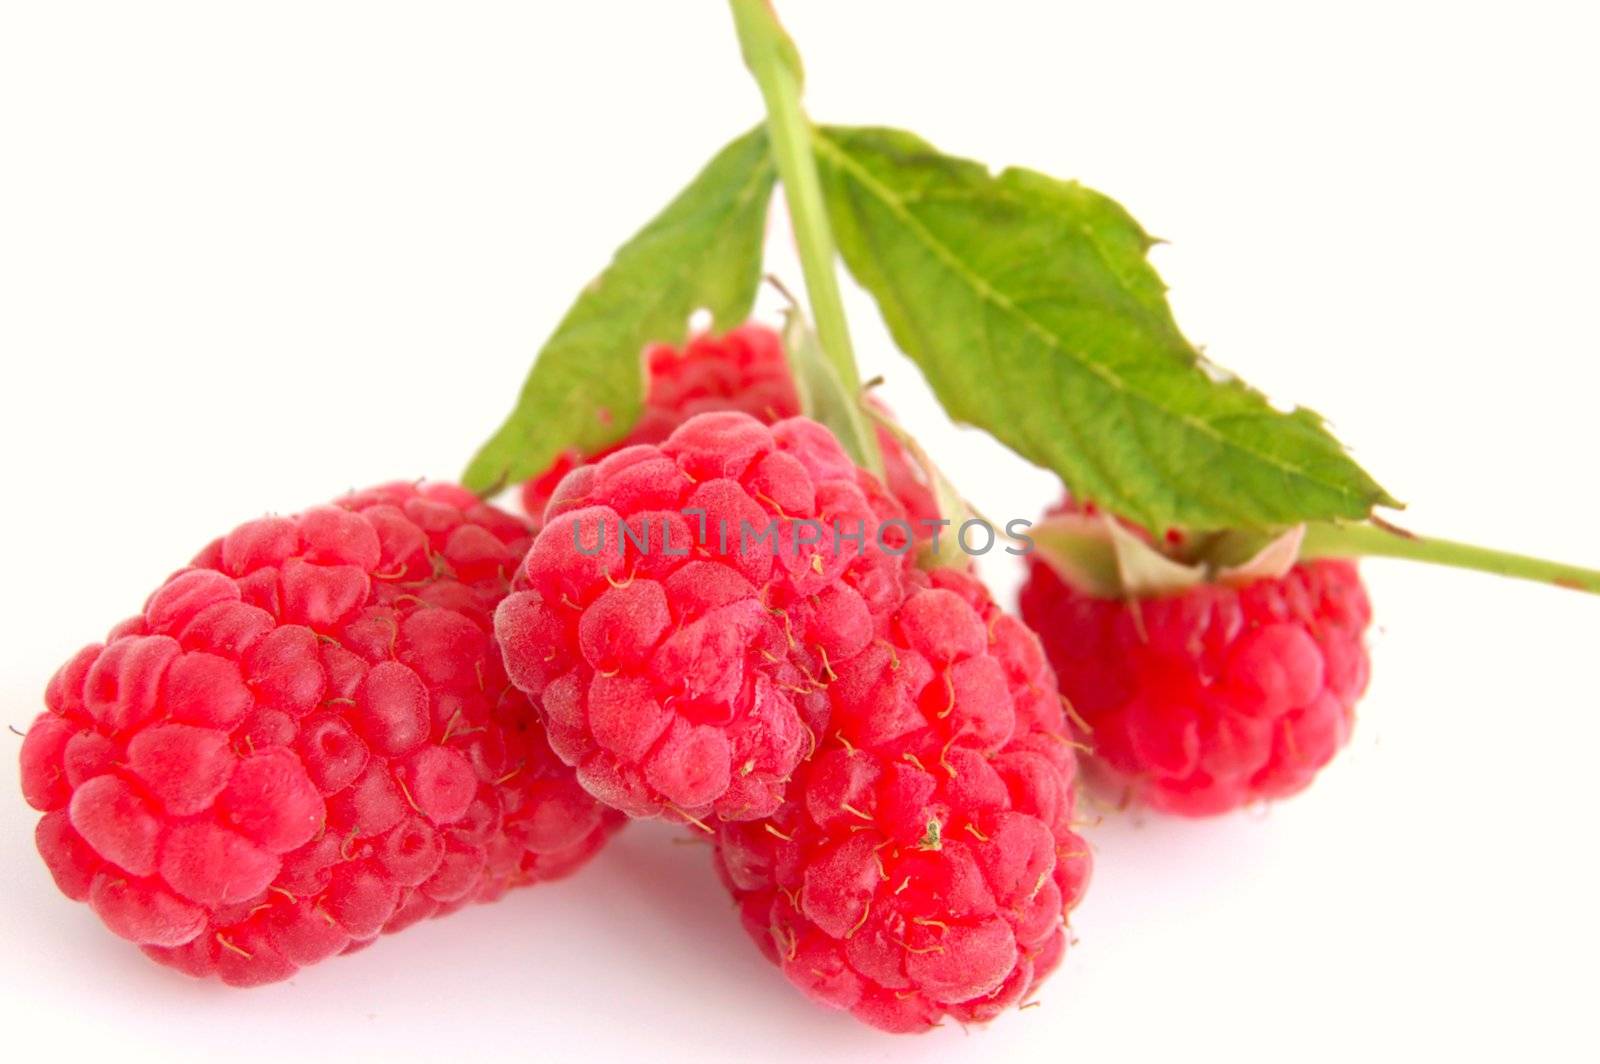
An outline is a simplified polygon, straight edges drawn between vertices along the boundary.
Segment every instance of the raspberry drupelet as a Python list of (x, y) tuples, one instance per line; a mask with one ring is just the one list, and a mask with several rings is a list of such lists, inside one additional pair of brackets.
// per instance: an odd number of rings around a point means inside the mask
[[(770, 424), (801, 414), (800, 399), (785, 357), (781, 335), (769, 327), (751, 321), (720, 335), (701, 332), (680, 349), (663, 343), (650, 346), (644, 356), (646, 393), (639, 419), (623, 442), (589, 458), (574, 449), (563, 452), (545, 472), (523, 484), (521, 504), (537, 525), (562, 477), (586, 461), (596, 461), (629, 445), (662, 443), (681, 423), (701, 413), (738, 411)], [(932, 490), (920, 466), (892, 433), (879, 425), (876, 435), (883, 459), (885, 485), (913, 520), (937, 517)]]
[(839, 668), (828, 689), (834, 717), (816, 754), (794, 777), (787, 801), (764, 821), (719, 824), (716, 854), (720, 874), (738, 902), (744, 924), (765, 955), (810, 996), (889, 1032), (918, 1032), (942, 1021), (983, 1022), (1025, 1001), (1061, 960), (1067, 945), (1064, 917), (1085, 891), (1091, 863), (1088, 847), (1073, 831), (1075, 763), (1054, 678), (1035, 635), (996, 607), (981, 583), (965, 573), (944, 569), (912, 575), (910, 589), (869, 649)]
[(796, 417), (768, 427), (749, 415), (727, 412), (692, 417), (659, 446), (633, 445), (570, 473), (553, 496), (516, 591), (498, 608), (496, 626), (510, 678), (540, 705), (552, 746), (594, 796), (634, 817), (753, 819), (776, 810), (790, 775), (813, 748), (829, 714), (822, 679), (868, 649), (880, 618), (897, 604), (910, 563), (910, 536), (901, 512), (874, 477), (854, 465), (822, 425)]
[(1019, 599), (1022, 616), (1038, 633), (1094, 753), (1086, 759), (1086, 778), (1111, 800), (1138, 803), (1163, 812), (1194, 817), (1220, 814), (1255, 801), (1287, 797), (1305, 788), (1346, 742), (1370, 668), (1362, 637), (1372, 613), (1354, 562), (1339, 560), (1301, 561), (1279, 577), (1262, 577), (1239, 587), (1209, 583), (1178, 593), (1129, 600), (1095, 597), (1072, 586), (1037, 557)]
[(390, 484), (297, 515), (251, 520), (210, 545), (148, 598), (143, 613), (114, 628), (105, 644), (86, 647), (57, 673), (20, 753), (24, 796), (40, 812), (37, 845), (62, 892), (91, 906), (109, 928), (165, 965), (242, 986), (267, 983), (423, 919), (575, 870), (595, 852), (620, 820), (593, 801), (549, 748), (530, 703), (507, 681), (492, 639), (492, 614), (530, 538), (524, 523), (452, 485)]

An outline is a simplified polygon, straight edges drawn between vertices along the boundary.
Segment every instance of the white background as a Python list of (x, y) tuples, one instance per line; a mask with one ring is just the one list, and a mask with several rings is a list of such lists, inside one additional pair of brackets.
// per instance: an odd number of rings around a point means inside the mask
[[(289, 511), (383, 478), (454, 475), (508, 407), (532, 356), (582, 282), (725, 141), (760, 115), (721, 3), (51, 2), (0, 5), (0, 451), (8, 500), (1, 526), (0, 685), (5, 722), (25, 728), (55, 665), (140, 605), (145, 593), (211, 536), (264, 511)], [(1594, 1058), (1594, 960), (1600, 949), (1594, 833), (1599, 601), (1549, 589), (1395, 563), (1372, 563), (1374, 681), (1351, 747), (1308, 794), (1266, 810), (1198, 824), (1115, 815), (1090, 828), (1098, 878), (1074, 922), (1082, 942), (1033, 1008), (979, 1029), (894, 1039), (804, 1002), (746, 942), (700, 848), (636, 825), (580, 877), (427, 925), (269, 988), (241, 993), (158, 970), (55, 892), (31, 845), (32, 814), (9, 786), (0, 799), (0, 1038), (10, 1059), (518, 1058), (624, 1060), (1259, 1060), (1423, 1052)], [(1117, 197), (1168, 244), (1155, 252), (1186, 330), (1216, 359), (1283, 400), (1315, 405), (1408, 509), (1407, 525), (1598, 566), (1594, 397), (1600, 384), (1596, 18), (1592, 4), (826, 2), (780, 4), (808, 62), (811, 113), (824, 120), (904, 125), (957, 153), (1077, 177)], [(849, 311), (867, 370), (952, 475), (989, 514), (1032, 516), (1055, 492), (1049, 477), (940, 419), (914, 368), (894, 353), (869, 302), (853, 292)], [(990, 570), (1007, 595), (1018, 574)]]

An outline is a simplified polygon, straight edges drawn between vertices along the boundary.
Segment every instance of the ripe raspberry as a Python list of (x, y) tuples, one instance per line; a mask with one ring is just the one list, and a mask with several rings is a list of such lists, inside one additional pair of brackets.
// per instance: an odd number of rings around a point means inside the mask
[(1306, 787), (1349, 737), (1355, 704), (1366, 686), (1369, 664), (1362, 638), (1371, 610), (1354, 563), (1323, 560), (1299, 563), (1280, 578), (1260, 578), (1240, 588), (1208, 583), (1179, 594), (1128, 601), (1093, 597), (1067, 584), (1043, 560), (1035, 559), (1020, 598), (1021, 614), (1040, 635), (1074, 711), (1089, 730), (1082, 738), (1094, 748), (1085, 775), (1107, 793), (1181, 816), (1212, 816), (1257, 800), (1288, 796)]
[(817, 678), (842, 667), (869, 646), (877, 619), (898, 601), (909, 558), (909, 535), (899, 512), (875, 479), (853, 465), (826, 428), (798, 417), (768, 427), (744, 413), (723, 412), (692, 417), (659, 446), (631, 446), (570, 473), (555, 493), (522, 574), (527, 589), (510, 594), (495, 615), (510, 678), (540, 705), (552, 746), (593, 795), (633, 816), (753, 818), (775, 810), (791, 773), (812, 748), (828, 709)]
[[(782, 338), (772, 329), (751, 321), (720, 336), (705, 333), (694, 336), (681, 351), (667, 344), (653, 345), (645, 353), (646, 395), (640, 416), (626, 440), (587, 459), (594, 462), (629, 445), (662, 443), (681, 423), (702, 412), (740, 411), (769, 424), (800, 415), (800, 400), (784, 354)], [(891, 433), (879, 426), (876, 436), (884, 459), (885, 485), (914, 521), (938, 517), (932, 491), (917, 462)], [(562, 453), (548, 470), (524, 484), (522, 506), (538, 525), (561, 478), (586, 460), (582, 453), (570, 449)]]
[(212, 544), (149, 597), (142, 614), (114, 628), (106, 644), (86, 647), (57, 673), (21, 750), (23, 795), (40, 812), (37, 846), (64, 894), (89, 903), (112, 931), (139, 944), (158, 962), (240, 986), (266, 983), (422, 919), (572, 871), (593, 854), (618, 821), (589, 798), (550, 751), (528, 701), (507, 683), (491, 638), (491, 615), (529, 538), (523, 523), (454, 486), (394, 484), (362, 492), (294, 517), (252, 520)]
[(646, 394), (638, 420), (624, 441), (588, 458), (574, 449), (563, 452), (546, 472), (528, 481), (523, 488), (523, 508), (538, 521), (563, 476), (586, 461), (596, 461), (629, 445), (662, 443), (680, 423), (699, 413), (740, 410), (769, 424), (799, 414), (799, 399), (784, 357), (781, 338), (775, 330), (750, 322), (720, 336), (704, 333), (693, 336), (681, 351), (667, 344), (654, 344), (645, 351)]
[(810, 996), (888, 1031), (925, 1031), (946, 1015), (962, 1022), (984, 1022), (1028, 997), (1061, 959), (1067, 946), (1063, 915), (1081, 899), (1091, 869), (1088, 848), (1072, 830), (1075, 764), (1053, 675), (1036, 638), (1019, 621), (1000, 612), (978, 580), (962, 572), (940, 570), (911, 576), (911, 589), (871, 647), (841, 667), (827, 689), (833, 712), (828, 737), (791, 783), (788, 800), (767, 820), (718, 825), (718, 870), (738, 902), (746, 929), (769, 959)]

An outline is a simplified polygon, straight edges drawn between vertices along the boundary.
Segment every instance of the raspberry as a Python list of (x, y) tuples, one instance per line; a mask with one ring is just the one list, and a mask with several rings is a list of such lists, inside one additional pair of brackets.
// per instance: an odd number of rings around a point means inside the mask
[(768, 958), (808, 995), (891, 1032), (926, 1030), (947, 1015), (961, 1022), (984, 1022), (1026, 999), (1062, 958), (1066, 947), (1064, 916), (1082, 897), (1090, 871), (1089, 849), (1073, 831), (1075, 763), (1053, 675), (1036, 638), (1017, 620), (1002, 613), (975, 578), (949, 569), (911, 575), (909, 592), (868, 650), (837, 669), (828, 691), (833, 716), (828, 736), (790, 784), (788, 800), (766, 820), (718, 825), (716, 855), (720, 875), (737, 900), (746, 929)]
[(799, 415), (799, 399), (784, 357), (781, 337), (773, 329), (749, 322), (720, 336), (704, 333), (693, 336), (681, 351), (667, 344), (653, 344), (644, 354), (646, 393), (638, 421), (623, 442), (587, 458), (575, 449), (563, 452), (546, 472), (525, 483), (522, 498), (524, 510), (538, 520), (563, 476), (586, 461), (596, 461), (627, 446), (664, 441), (678, 425), (696, 414), (723, 411), (741, 411), (768, 423)]
[(1021, 614), (1038, 633), (1093, 750), (1085, 775), (1103, 791), (1174, 815), (1216, 815), (1256, 800), (1286, 797), (1306, 787), (1349, 737), (1355, 704), (1366, 686), (1369, 664), (1362, 638), (1371, 610), (1354, 563), (1327, 559), (1296, 564), (1282, 577), (1257, 579), (1240, 588), (1208, 583), (1182, 593), (1125, 601), (1091, 596), (1069, 585), (1037, 557), (1020, 598)]
[(853, 465), (826, 428), (796, 417), (769, 427), (741, 412), (701, 414), (682, 424), (663, 444), (630, 446), (570, 473), (554, 494), (521, 576), (527, 588), (511, 594), (497, 611), (496, 626), (511, 680), (540, 704), (552, 746), (593, 795), (633, 816), (742, 819), (763, 816), (777, 808), (790, 774), (811, 749), (828, 713), (820, 680), (868, 648), (878, 618), (897, 602), (909, 557), (910, 537), (898, 510), (875, 479)]
[[(646, 395), (640, 417), (624, 441), (587, 459), (594, 462), (629, 445), (662, 443), (681, 423), (702, 412), (741, 411), (769, 424), (800, 414), (800, 400), (785, 358), (780, 334), (753, 321), (719, 336), (706, 333), (694, 336), (681, 351), (663, 343), (650, 347), (645, 353)], [(894, 435), (880, 426), (876, 435), (884, 459), (885, 485), (914, 521), (937, 518), (937, 508), (926, 476)], [(560, 454), (548, 470), (525, 483), (522, 492), (522, 507), (538, 524), (561, 478), (586, 460), (581, 451), (569, 450)]]
[(109, 928), (166, 965), (236, 985), (263, 984), (420, 920), (572, 871), (592, 855), (619, 821), (586, 795), (548, 747), (531, 706), (506, 680), (491, 637), (492, 613), (529, 538), (523, 523), (454, 486), (393, 484), (294, 517), (251, 520), (209, 546), (151, 595), (142, 614), (114, 628), (106, 644), (86, 647), (56, 674), (20, 753), (24, 796), (43, 816), (35, 833), (40, 852), (64, 894), (90, 904)]

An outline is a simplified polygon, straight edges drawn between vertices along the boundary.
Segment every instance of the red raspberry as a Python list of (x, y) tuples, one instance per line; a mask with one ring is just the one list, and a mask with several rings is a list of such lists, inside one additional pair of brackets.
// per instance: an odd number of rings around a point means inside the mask
[(826, 428), (798, 417), (768, 427), (746, 414), (727, 412), (692, 417), (659, 446), (630, 446), (569, 474), (550, 501), (546, 524), (527, 556), (523, 576), (528, 589), (511, 594), (497, 611), (496, 626), (511, 679), (540, 704), (552, 746), (594, 796), (633, 816), (752, 818), (774, 811), (790, 775), (812, 747), (828, 713), (819, 678), (842, 667), (869, 646), (878, 618), (898, 602), (910, 548), (908, 528), (876, 479), (853, 465)]
[[(638, 421), (624, 441), (586, 459), (593, 462), (629, 445), (663, 442), (679, 424), (699, 413), (740, 410), (769, 424), (799, 414), (799, 399), (784, 356), (781, 338), (775, 330), (750, 322), (720, 336), (704, 333), (692, 337), (681, 351), (667, 344), (654, 344), (645, 351), (646, 393)], [(558, 457), (549, 470), (523, 485), (524, 511), (539, 520), (562, 477), (586, 460), (583, 453), (570, 449)]]
[(947, 1015), (961, 1022), (984, 1022), (1029, 997), (1065, 952), (1064, 914), (1081, 899), (1091, 869), (1088, 848), (1072, 830), (1075, 764), (1054, 679), (1035, 635), (997, 608), (980, 582), (961, 572), (939, 570), (911, 576), (912, 588), (870, 648), (841, 667), (827, 689), (833, 713), (828, 737), (791, 783), (788, 800), (767, 820), (718, 826), (718, 870), (740, 906), (744, 924), (765, 955), (810, 996), (884, 1030), (923, 1031)]
[(1066, 695), (1087, 732), (1081, 737), (1094, 748), (1085, 774), (1105, 792), (1185, 817), (1215, 815), (1257, 800), (1284, 797), (1303, 789), (1346, 741), (1370, 669), (1362, 637), (1371, 617), (1367, 596), (1353, 562), (1324, 560), (1299, 563), (1281, 578), (1260, 578), (1240, 588), (1211, 583), (1177, 594), (1128, 601), (1094, 597), (1070, 586), (1037, 557), (1020, 598), (1021, 614), (1040, 635)]
[[(652, 345), (645, 354), (646, 395), (639, 419), (625, 441), (587, 459), (594, 462), (629, 445), (661, 443), (685, 420), (703, 412), (743, 411), (768, 425), (800, 414), (800, 401), (784, 355), (782, 337), (772, 329), (751, 321), (719, 337), (708, 333), (694, 336), (681, 351), (667, 344)], [(884, 461), (886, 486), (914, 521), (938, 517), (931, 488), (919, 465), (892, 434), (880, 426), (876, 433)], [(561, 478), (586, 460), (583, 453), (570, 449), (559, 456), (548, 470), (525, 483), (522, 493), (523, 508), (538, 524)]]
[(681, 424), (697, 414), (733, 410), (741, 411), (769, 424), (799, 414), (798, 394), (789, 372), (780, 335), (766, 326), (751, 321), (719, 337), (706, 333), (693, 337), (682, 351), (665, 344), (653, 345), (644, 356), (649, 390), (643, 411), (632, 432), (633, 442), (661, 442)]
[(37, 846), (64, 894), (89, 903), (109, 927), (163, 964), (237, 985), (259, 985), (413, 923), (575, 869), (594, 853), (618, 821), (589, 798), (549, 749), (528, 701), (507, 683), (492, 640), (491, 615), (529, 538), (523, 523), (454, 486), (393, 484), (293, 517), (252, 520), (212, 544), (150, 596), (143, 613), (113, 629), (106, 644), (86, 647), (57, 673), (20, 753), (24, 796), (41, 812)]

